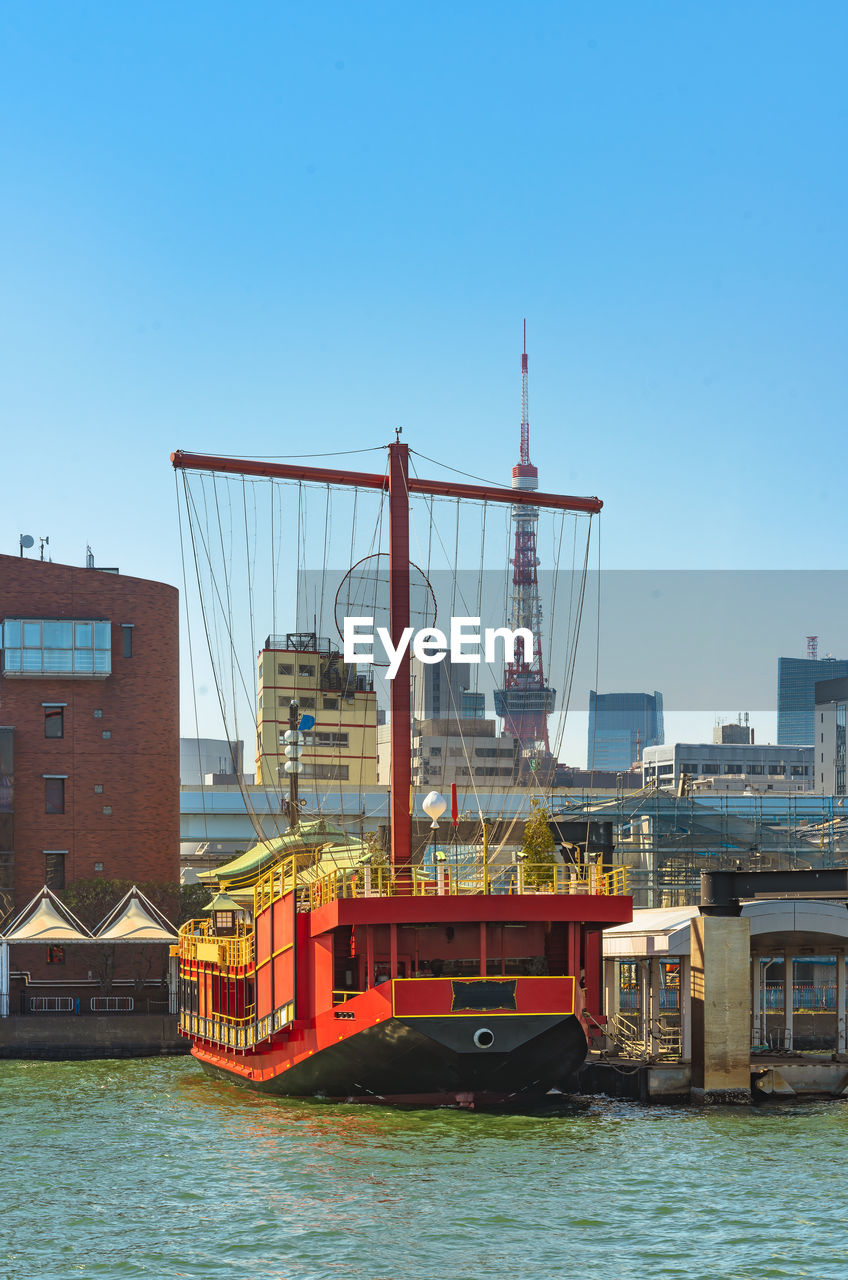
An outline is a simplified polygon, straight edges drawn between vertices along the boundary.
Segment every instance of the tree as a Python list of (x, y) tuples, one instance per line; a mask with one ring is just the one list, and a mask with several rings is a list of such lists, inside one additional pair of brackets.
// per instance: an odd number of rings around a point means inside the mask
[(533, 798), (531, 802), (531, 811), (524, 828), (522, 847), (525, 870), (524, 876), (525, 882), (536, 885), (551, 885), (554, 880), (556, 861), (554, 852), (555, 843), (549, 824), (549, 815), (546, 807)]

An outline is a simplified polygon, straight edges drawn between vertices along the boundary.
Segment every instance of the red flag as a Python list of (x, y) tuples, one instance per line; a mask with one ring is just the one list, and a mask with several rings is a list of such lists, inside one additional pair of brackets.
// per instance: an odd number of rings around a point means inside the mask
[(451, 782), (451, 815), (452, 823), (455, 828), (458, 824), (459, 816), (458, 810), (457, 787), (455, 782)]

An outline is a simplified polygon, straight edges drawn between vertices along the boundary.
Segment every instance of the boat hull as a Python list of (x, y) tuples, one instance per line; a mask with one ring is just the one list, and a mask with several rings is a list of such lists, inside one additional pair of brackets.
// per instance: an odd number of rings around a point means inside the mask
[(562, 1088), (586, 1058), (587, 1043), (582, 1023), (577, 1016), (537, 1015), (487, 1018), (484, 1014), (477, 1018), (438, 1017), (392, 1018), (318, 1050), (274, 1074), (257, 1071), (245, 1076), (245, 1058), (231, 1071), (218, 1055), (213, 1062), (196, 1048), (195, 1055), (208, 1074), (272, 1094), (294, 1097), (315, 1097), (334, 1101), (429, 1106), (525, 1105), (544, 1096), (551, 1088)]

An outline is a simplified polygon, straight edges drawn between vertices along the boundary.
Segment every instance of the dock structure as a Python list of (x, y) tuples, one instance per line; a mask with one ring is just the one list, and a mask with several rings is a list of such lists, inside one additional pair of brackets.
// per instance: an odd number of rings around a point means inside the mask
[(647, 1100), (692, 1097), (713, 1101), (738, 1101), (762, 1094), (843, 1096), (848, 1090), (848, 1021), (846, 1017), (846, 953), (848, 949), (848, 913), (843, 902), (818, 898), (787, 897), (741, 903), (738, 915), (708, 915), (695, 906), (635, 911), (633, 921), (606, 931), (604, 938), (604, 989), (608, 1028), (605, 1054), (607, 1072), (640, 1075), (638, 1095)]

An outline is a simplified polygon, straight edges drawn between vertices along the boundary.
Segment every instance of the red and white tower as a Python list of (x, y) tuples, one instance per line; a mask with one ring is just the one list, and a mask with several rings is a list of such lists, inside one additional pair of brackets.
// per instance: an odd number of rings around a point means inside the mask
[[(516, 643), (514, 661), (505, 666), (503, 688), (494, 691), (495, 711), (503, 719), (506, 732), (519, 739), (522, 755), (531, 759), (550, 756), (547, 720), (554, 708), (556, 692), (547, 685), (544, 673), (542, 646), (542, 613), (538, 583), (537, 531), (538, 507), (517, 503), (512, 508), (514, 535), (513, 569), (509, 624), (511, 629), (528, 628), (534, 639), (532, 655), (525, 654), (521, 640)], [(522, 396), (520, 460), (512, 471), (512, 489), (531, 491), (538, 489), (538, 470), (529, 460), (528, 363), (525, 319), (524, 326), (524, 350), (522, 356)]]

